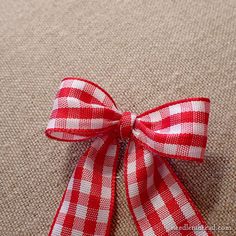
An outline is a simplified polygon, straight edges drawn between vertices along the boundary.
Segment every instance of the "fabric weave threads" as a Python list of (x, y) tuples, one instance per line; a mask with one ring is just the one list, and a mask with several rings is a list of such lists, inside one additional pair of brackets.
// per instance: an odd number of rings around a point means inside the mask
[[(81, 1), (75, 0), (67, 1), (43, 0), (21, 1), (8, 0), (0, 2), (0, 92), (1, 106), (0, 113), (0, 213), (0, 230), (2, 235), (11, 236), (41, 236), (47, 234), (64, 190), (79, 158), (89, 146), (88, 142), (74, 144), (49, 141), (44, 135), (44, 129), (47, 124), (52, 102), (60, 80), (66, 76), (82, 76), (99, 84), (112, 95), (122, 111), (128, 110), (139, 114), (159, 104), (188, 97), (201, 96), (211, 98), (211, 111), (208, 143), (204, 163), (200, 165), (183, 161), (170, 161), (176, 173), (191, 195), (209, 225), (230, 226), (234, 231), (213, 231), (216, 236), (230, 236), (234, 235), (236, 213), (235, 208), (234, 191), (236, 158), (235, 81), (236, 76), (235, 63), (235, 41), (236, 33), (235, 0), (197, 1), (135, 1)], [(123, 161), (119, 161), (116, 198), (112, 229), (112, 235), (119, 236), (138, 235), (127, 206), (123, 175)], [(120, 159), (124, 154), (120, 151)]]

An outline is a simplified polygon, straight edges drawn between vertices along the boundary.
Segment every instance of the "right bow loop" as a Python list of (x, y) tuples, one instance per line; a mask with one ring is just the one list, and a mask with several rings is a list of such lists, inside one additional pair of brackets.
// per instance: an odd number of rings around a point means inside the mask
[(181, 159), (202, 161), (206, 147), (207, 137), (207, 130), (210, 107), (210, 101), (206, 98), (190, 98), (165, 104), (161, 106), (146, 112), (138, 116), (133, 132), (134, 137), (141, 142), (143, 146), (152, 152), (164, 157), (176, 158)]

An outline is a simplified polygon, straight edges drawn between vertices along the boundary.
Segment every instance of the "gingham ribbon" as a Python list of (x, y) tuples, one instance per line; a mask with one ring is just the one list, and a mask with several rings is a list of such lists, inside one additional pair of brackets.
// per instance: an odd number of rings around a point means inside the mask
[(125, 155), (125, 183), (128, 206), (140, 235), (150, 236), (155, 235), (171, 235), (175, 236), (184, 235), (190, 235), (200, 236), (211, 235), (202, 217), (185, 189), (168, 163), (165, 157), (189, 160), (202, 161), (207, 141), (207, 129), (210, 100), (205, 98), (191, 98), (166, 104), (145, 112), (138, 116), (130, 112), (123, 112), (119, 111), (110, 95), (97, 85), (87, 80), (76, 78), (66, 78), (62, 82), (53, 105), (53, 109), (48, 126), (46, 130), (46, 135), (51, 138), (64, 141), (78, 142), (84, 140), (93, 139), (92, 144), (80, 159), (69, 182), (53, 222), (49, 235), (58, 236), (67, 236), (94, 235), (99, 236), (110, 235), (112, 216), (114, 205), (116, 172), (119, 149), (119, 139), (130, 139)]

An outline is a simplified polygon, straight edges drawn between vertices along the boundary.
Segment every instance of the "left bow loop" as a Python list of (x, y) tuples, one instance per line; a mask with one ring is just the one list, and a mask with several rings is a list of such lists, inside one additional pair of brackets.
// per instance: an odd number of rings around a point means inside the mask
[(100, 134), (104, 134), (113, 129), (119, 122), (121, 115), (117, 108), (115, 103), (109, 94), (97, 85), (91, 82), (82, 79), (66, 78), (62, 82), (53, 105), (53, 109), (50, 118), (46, 131), (46, 135), (52, 138), (64, 141), (81, 141), (95, 137)]

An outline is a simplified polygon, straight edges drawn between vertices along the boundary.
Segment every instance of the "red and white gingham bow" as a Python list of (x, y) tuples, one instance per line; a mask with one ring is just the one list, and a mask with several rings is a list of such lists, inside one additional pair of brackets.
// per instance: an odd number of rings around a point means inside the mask
[(66, 78), (62, 82), (54, 103), (53, 109), (46, 132), (47, 137), (59, 140), (76, 142), (93, 138), (92, 144), (80, 159), (69, 182), (53, 222), (49, 235), (58, 236), (69, 236), (92, 235), (101, 236), (110, 234), (112, 214), (114, 206), (116, 171), (119, 148), (119, 138), (124, 139), (128, 137), (129, 141), (125, 156), (125, 182), (128, 205), (140, 235), (150, 236), (155, 235), (192, 235), (201, 236), (212, 235), (199, 212), (185, 189), (168, 163), (166, 157), (181, 159), (202, 161), (207, 141), (207, 129), (210, 100), (205, 98), (191, 98), (166, 104), (143, 113), (137, 116), (130, 112), (123, 112), (119, 111), (110, 95), (97, 85), (87, 80), (75, 78)]

